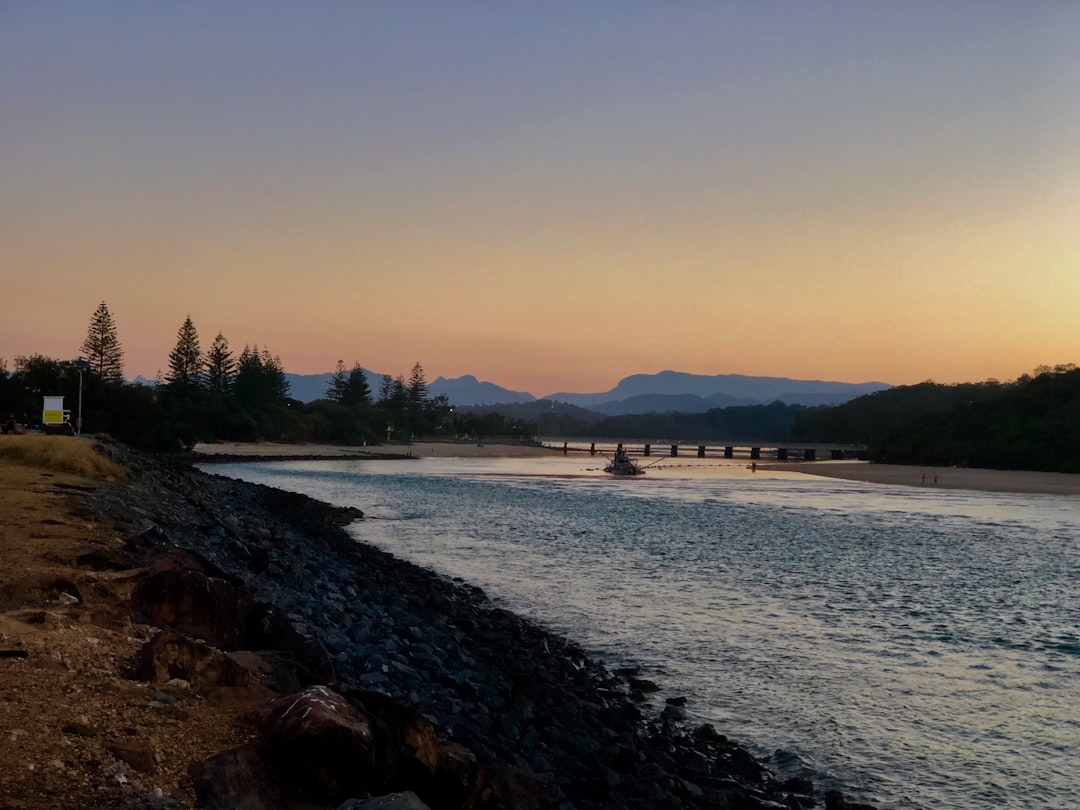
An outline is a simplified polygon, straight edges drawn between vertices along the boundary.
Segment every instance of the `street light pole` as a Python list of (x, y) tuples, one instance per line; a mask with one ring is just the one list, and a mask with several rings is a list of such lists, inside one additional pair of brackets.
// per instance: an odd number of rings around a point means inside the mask
[(84, 360), (77, 360), (72, 363), (78, 370), (79, 376), (78, 409), (77, 414), (76, 435), (82, 436), (82, 410), (83, 388), (83, 373), (86, 369), (90, 368), (90, 364)]

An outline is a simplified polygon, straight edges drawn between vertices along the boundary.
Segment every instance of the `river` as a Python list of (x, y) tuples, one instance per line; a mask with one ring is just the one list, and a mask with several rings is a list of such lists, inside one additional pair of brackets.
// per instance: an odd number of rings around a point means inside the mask
[(801, 774), (889, 810), (904, 808), (1069, 808), (1080, 804), (1080, 498), (892, 487), (789, 474), (750, 473), (743, 464), (657, 465), (641, 478), (606, 477), (593, 458), (533, 459), (425, 459), (410, 461), (325, 461), (214, 465), (207, 470), (363, 509), (368, 518), (350, 528), (356, 537), (419, 564), (478, 585), (501, 604), (573, 639), (612, 665), (635, 663), (664, 688), (659, 697), (685, 695), (691, 715), (750, 747), (783, 775)]

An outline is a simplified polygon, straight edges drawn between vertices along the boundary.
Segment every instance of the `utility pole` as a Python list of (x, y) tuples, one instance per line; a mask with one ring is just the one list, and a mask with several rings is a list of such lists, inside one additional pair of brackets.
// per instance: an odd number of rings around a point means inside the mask
[(72, 365), (78, 369), (79, 375), (79, 381), (78, 404), (76, 430), (76, 435), (82, 436), (82, 410), (83, 388), (83, 372), (90, 368), (90, 364), (84, 360), (80, 359), (72, 361)]

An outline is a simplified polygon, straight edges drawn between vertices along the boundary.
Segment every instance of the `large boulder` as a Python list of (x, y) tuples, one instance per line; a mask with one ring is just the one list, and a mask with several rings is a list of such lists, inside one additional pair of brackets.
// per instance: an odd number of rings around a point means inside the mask
[(254, 746), (245, 746), (225, 751), (191, 767), (189, 771), (196, 796), (196, 806), (202, 810), (286, 810), (287, 805), (279, 789)]
[(233, 584), (223, 579), (208, 577), (202, 573), (190, 570), (169, 570), (153, 573), (137, 585), (131, 596), (131, 609), (136, 618), (189, 635), (201, 638), (221, 649), (237, 649), (244, 638), (246, 621), (249, 606), (246, 598)]
[(295, 665), (295, 673), (301, 684), (308, 685), (329, 683), (336, 680), (335, 670), (331, 656), (322, 643), (299, 632), (282, 610), (272, 605), (256, 602), (250, 608), (246, 617), (243, 648), (255, 650), (275, 650), (290, 654)]
[(163, 683), (176, 678), (188, 681), (194, 690), (203, 694), (220, 687), (243, 687), (255, 682), (252, 673), (232, 658), (207, 644), (176, 633), (161, 632), (143, 646), (135, 673), (137, 678), (150, 682)]
[(350, 798), (367, 795), (374, 784), (380, 781), (376, 773), (375, 743), (370, 718), (342, 697), (325, 686), (313, 686), (301, 692), (276, 699), (263, 709), (259, 718), (263, 757), (279, 777), (279, 782), (290, 795), (301, 801), (336, 805)]

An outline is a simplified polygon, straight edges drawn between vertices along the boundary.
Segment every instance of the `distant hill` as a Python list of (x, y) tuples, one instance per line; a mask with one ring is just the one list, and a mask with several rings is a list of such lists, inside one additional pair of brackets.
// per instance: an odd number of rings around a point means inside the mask
[[(702, 412), (712, 408), (743, 404), (767, 404), (775, 401), (805, 405), (839, 404), (863, 395), (890, 388), (889, 384), (879, 382), (853, 383), (799, 380), (777, 377), (757, 377), (731, 374), (699, 375), (666, 370), (653, 375), (639, 374), (626, 377), (614, 388), (606, 392), (591, 394), (564, 392), (552, 394), (544, 398), (568, 403), (610, 414), (640, 413), (648, 401), (640, 398), (658, 395), (669, 397), (697, 397), (705, 402), (696, 405), (692, 400), (683, 400), (683, 405), (694, 405), (688, 412)], [(658, 400), (663, 412), (671, 410)]]
[[(531, 394), (509, 390), (489, 382), (478, 381), (472, 374), (452, 379), (439, 377), (428, 385), (429, 396), (446, 395), (452, 405), (485, 405), (501, 402), (513, 403), (536, 401)], [(303, 402), (324, 398), (333, 372), (306, 375), (286, 373), (286, 379), (290, 387), (290, 396)], [(364, 368), (364, 373), (373, 397), (378, 397), (383, 375)]]
[(450, 379), (439, 377), (429, 385), (430, 396), (446, 395), (450, 403), (456, 406), (490, 405), (498, 403), (523, 403), (536, 401), (532, 394), (507, 389), (490, 382), (478, 381), (474, 375), (463, 375), (465, 376)]
[[(664, 370), (657, 374), (639, 374), (626, 377), (614, 389), (599, 393), (559, 393), (544, 397), (543, 401), (556, 401), (578, 406), (605, 415), (678, 412), (701, 413), (715, 408), (779, 402), (811, 406), (843, 403), (862, 395), (890, 388), (888, 384), (879, 382), (855, 383), (798, 380), (786, 378), (733, 375), (698, 375)], [(450, 403), (456, 406), (489, 406), (526, 403), (539, 401), (531, 393), (506, 389), (494, 383), (479, 380), (472, 374), (455, 378), (438, 377), (428, 385), (430, 396), (446, 395)], [(286, 373), (291, 397), (306, 402), (323, 398), (332, 376), (331, 372), (305, 375)], [(373, 396), (377, 396), (383, 375), (364, 369)]]

